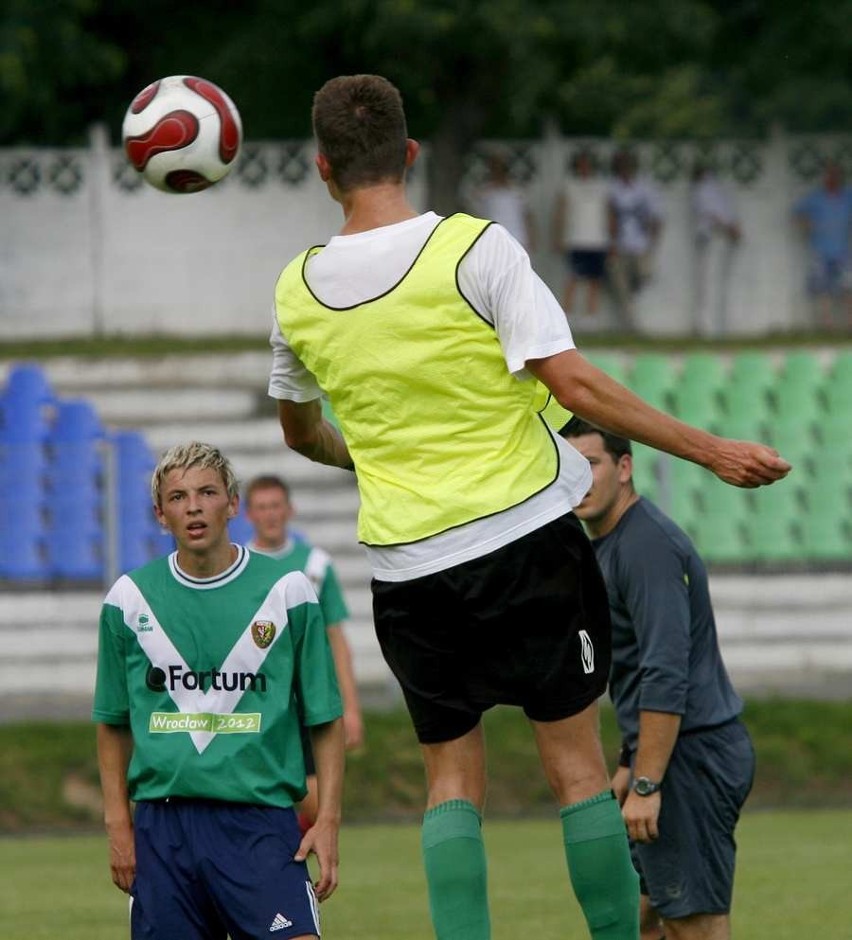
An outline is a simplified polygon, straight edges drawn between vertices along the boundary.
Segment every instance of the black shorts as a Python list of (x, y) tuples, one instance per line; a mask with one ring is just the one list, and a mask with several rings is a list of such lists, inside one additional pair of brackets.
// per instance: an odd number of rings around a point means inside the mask
[(575, 516), (570, 513), (495, 551), (438, 573), (403, 582), (372, 581), (375, 627), (383, 655), (401, 686), (420, 743), (437, 743), (458, 738), (476, 726), (483, 711), (497, 704), (519, 705), (533, 721), (555, 721), (579, 713), (605, 692), (611, 660), (611, 630), (606, 590), (592, 547)]
[(589, 250), (578, 249), (569, 251), (569, 265), (572, 272), (579, 280), (603, 280), (605, 273), (605, 265), (607, 253), (605, 250)]

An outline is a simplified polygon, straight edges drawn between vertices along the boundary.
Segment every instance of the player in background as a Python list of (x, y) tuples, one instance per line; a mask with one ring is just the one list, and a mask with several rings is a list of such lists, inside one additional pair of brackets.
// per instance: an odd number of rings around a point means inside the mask
[(612, 783), (631, 837), (642, 886), (642, 939), (650, 940), (728, 940), (735, 861), (734, 829), (753, 780), (755, 760), (750, 737), (740, 717), (744, 705), (734, 690), (720, 653), (706, 570), (691, 540), (675, 523), (633, 488), (631, 443), (574, 417), (560, 432), (591, 462), (593, 487), (575, 510), (591, 537), (606, 582), (613, 627), (610, 691), (623, 740), (621, 760)]
[[(131, 895), (131, 933), (134, 940), (216, 937), (264, 937), (273, 932), (302, 940), (320, 936), (317, 902), (329, 897), (336, 887), (344, 757), (342, 710), (332, 657), (315, 592), (303, 573), (282, 573), (280, 565), (230, 542), (227, 525), (238, 509), (237, 483), (228, 459), (210, 445), (195, 443), (173, 447), (162, 457), (152, 477), (152, 495), (157, 518), (176, 538), (177, 551), (122, 576), (109, 591), (102, 609), (93, 719), (97, 722), (98, 756), (113, 883)], [(315, 826), (302, 837), (293, 807), (306, 793), (300, 736), (301, 721), (309, 725), (318, 775), (319, 809)], [(321, 876), (312, 886), (305, 860), (311, 851), (316, 854)], [(295, 695), (303, 703), (301, 716), (290, 706)]]
[[(587, 362), (576, 349), (562, 307), (532, 270), (527, 253), (501, 226), (460, 214), (446, 218), (416, 210), (406, 196), (405, 177), (420, 148), (408, 135), (401, 98), (395, 86), (377, 75), (333, 78), (315, 96), (313, 110), (318, 172), (344, 213), (343, 228), (326, 246), (308, 250), (287, 265), (277, 284), (271, 386), (287, 445), (313, 460), (356, 471), (361, 501), (358, 530), (373, 569), (374, 618), (381, 649), (403, 690), (421, 748), (427, 775), (427, 806), (421, 833), (433, 926), (439, 940), (487, 940), (491, 936), (485, 853), (481, 825), (487, 779), (481, 713), (498, 702), (522, 707), (531, 721), (544, 772), (558, 802), (569, 875), (594, 940), (634, 940), (638, 935), (638, 881), (600, 745), (597, 700), (606, 688), (610, 662), (610, 628), (606, 590), (590, 544), (570, 508), (580, 502), (592, 483), (588, 462), (545, 424), (536, 411), (541, 380), (564, 407), (620, 433), (708, 467), (727, 482), (755, 487), (784, 477), (790, 465), (765, 445), (724, 440), (656, 411)], [(322, 416), (322, 394), (327, 394), (344, 434)]]
[[(334, 659), (344, 710), (343, 717), (346, 749), (353, 751), (364, 744), (363, 722), (351, 651), (342, 625), (349, 615), (337, 576), (327, 552), (290, 537), (288, 525), (294, 514), (289, 487), (279, 476), (261, 475), (250, 480), (244, 491), (245, 514), (255, 530), (254, 538), (245, 546), (251, 550), (271, 557), (280, 562), (283, 571), (302, 571), (309, 579), (318, 597)], [(300, 822), (305, 829), (312, 825), (317, 809), (317, 786), (309, 738), (304, 739), (308, 794), (300, 807)]]

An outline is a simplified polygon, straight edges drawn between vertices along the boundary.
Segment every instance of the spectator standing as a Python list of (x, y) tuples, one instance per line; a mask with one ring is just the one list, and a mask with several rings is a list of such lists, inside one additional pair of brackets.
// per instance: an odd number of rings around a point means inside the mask
[(691, 208), (693, 231), (693, 329), (699, 336), (719, 337), (727, 333), (730, 277), (736, 250), (741, 240), (741, 228), (730, 196), (704, 161), (698, 161), (693, 169), (691, 193)]
[(852, 231), (852, 187), (845, 185), (842, 172), (838, 164), (830, 161), (825, 167), (823, 184), (800, 199), (794, 206), (794, 215), (800, 227), (807, 235), (811, 254), (807, 286), (815, 304), (819, 325), (826, 329), (834, 328), (839, 317), (842, 328), (852, 329), (852, 266), (850, 262), (850, 235)]
[(555, 202), (552, 224), (553, 247), (556, 252), (562, 255), (568, 268), (568, 275), (563, 295), (563, 306), (567, 314), (572, 311), (578, 283), (586, 286), (585, 312), (590, 316), (598, 313), (601, 287), (604, 276), (609, 241), (607, 207), (608, 184), (596, 175), (592, 155), (586, 150), (580, 150), (572, 161), (572, 177), (566, 181)]
[(658, 193), (649, 183), (637, 176), (637, 164), (635, 156), (627, 150), (618, 150), (612, 160), (613, 178), (609, 191), (609, 226), (610, 242), (609, 271), (615, 296), (617, 314), (622, 328), (631, 332), (635, 331), (635, 297), (653, 275), (655, 254), (663, 228), (663, 213)]
[(535, 251), (536, 231), (526, 192), (511, 179), (508, 157), (503, 152), (491, 152), (487, 158), (487, 175), (483, 184), (474, 190), (471, 201), (473, 213), (502, 225), (529, 253)]

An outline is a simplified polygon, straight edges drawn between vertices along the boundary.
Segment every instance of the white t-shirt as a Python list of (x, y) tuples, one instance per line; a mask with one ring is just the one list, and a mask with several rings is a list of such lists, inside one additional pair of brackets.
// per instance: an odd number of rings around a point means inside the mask
[(695, 236), (703, 242), (713, 236), (717, 226), (721, 225), (726, 226), (733, 225), (737, 220), (736, 214), (728, 194), (715, 177), (708, 175), (694, 185), (691, 196)]
[(650, 228), (653, 221), (662, 219), (663, 215), (658, 193), (647, 183), (639, 179), (625, 180), (618, 178), (610, 184), (609, 199), (617, 219), (617, 244), (618, 250), (627, 254), (643, 254), (650, 249)]
[(528, 238), (529, 234), (527, 221), (528, 205), (526, 195), (522, 189), (512, 184), (502, 186), (486, 185), (476, 192), (474, 198), (474, 210), (477, 215), (485, 219), (491, 220), (503, 226), (525, 249), (529, 249)]
[[(509, 372), (522, 382), (533, 378), (524, 366), (528, 360), (544, 358), (575, 347), (562, 307), (533, 270), (525, 250), (499, 225), (490, 225), (459, 264), (458, 281), (461, 292), (485, 320), (494, 325)], [(376, 579), (399, 582), (432, 573), (491, 552), (566, 513), (581, 500), (591, 485), (591, 470), (585, 458), (555, 434), (560, 459), (559, 476), (551, 486), (515, 507), (407, 545), (365, 546)], [(430, 211), (413, 219), (353, 235), (337, 236), (309, 260), (305, 273), (312, 293), (325, 304), (337, 308), (352, 306), (382, 295), (403, 278), (441, 217)], [(273, 364), (269, 385), (270, 397), (303, 402), (321, 397), (322, 391), (281, 334), (273, 314)]]
[(607, 203), (608, 195), (608, 184), (603, 179), (575, 179), (565, 183), (564, 192), (566, 210), (562, 244), (571, 249), (586, 250), (606, 250), (609, 240)]

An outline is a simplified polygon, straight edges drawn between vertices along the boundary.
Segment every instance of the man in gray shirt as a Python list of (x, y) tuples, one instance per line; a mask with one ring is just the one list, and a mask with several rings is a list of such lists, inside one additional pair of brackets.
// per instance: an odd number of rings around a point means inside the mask
[(613, 632), (610, 690), (623, 740), (622, 757), (613, 784), (633, 844), (634, 860), (642, 878), (642, 939), (650, 940), (728, 940), (735, 856), (734, 829), (754, 776), (754, 751), (741, 719), (742, 703), (732, 686), (720, 654), (705, 567), (687, 535), (651, 502), (637, 494), (633, 486), (631, 443), (574, 417), (560, 432), (591, 462), (593, 487), (575, 511), (591, 537), (607, 585)]

